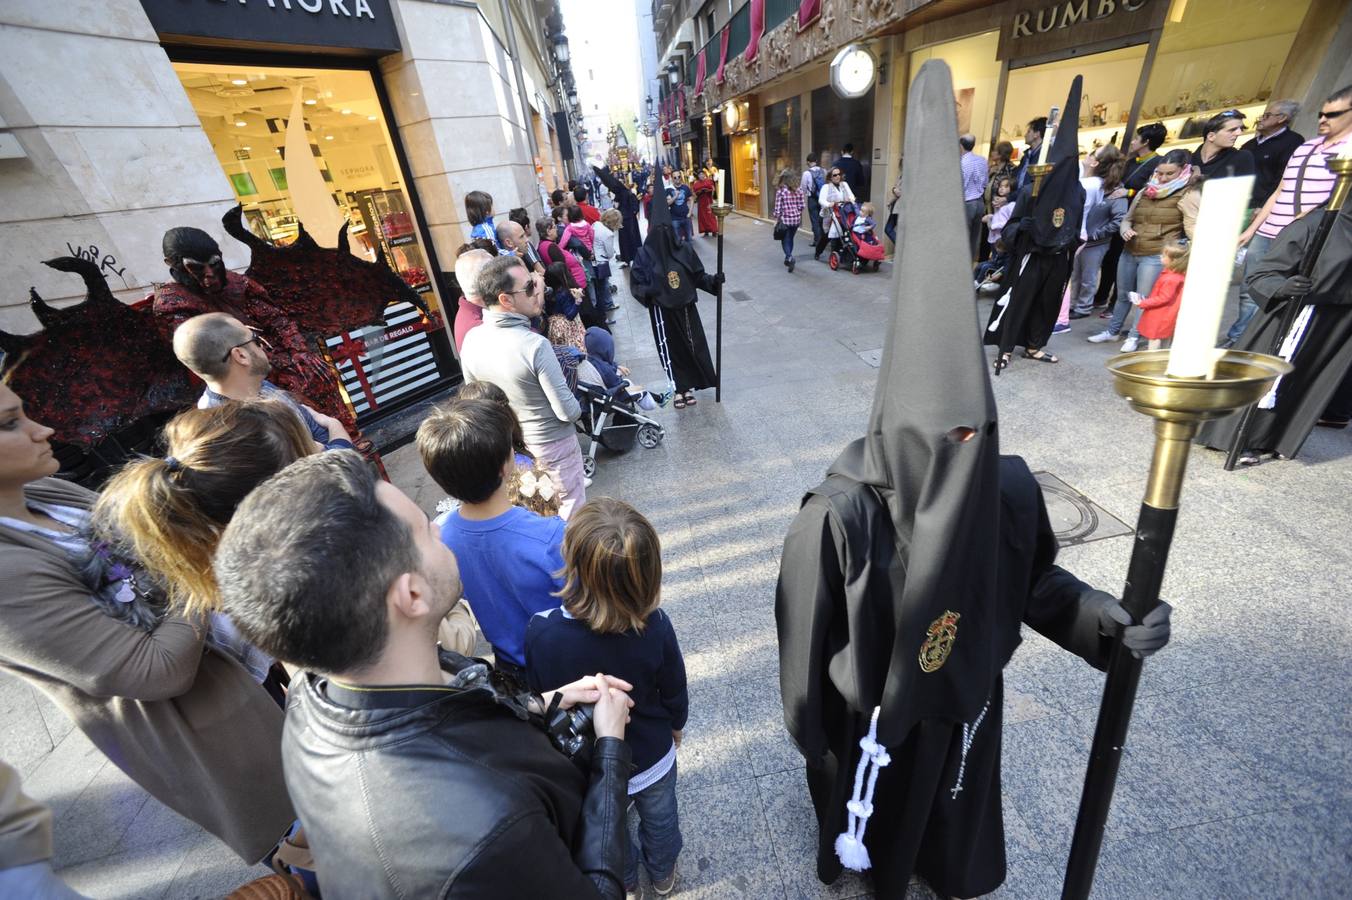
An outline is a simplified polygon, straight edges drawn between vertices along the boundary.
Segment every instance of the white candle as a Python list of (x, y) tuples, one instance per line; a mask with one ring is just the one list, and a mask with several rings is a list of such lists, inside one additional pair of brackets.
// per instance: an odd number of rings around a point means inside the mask
[(724, 189), (724, 171), (721, 169), (717, 169), (716, 186), (716, 202), (719, 206), (723, 205)]
[(1234, 268), (1238, 237), (1251, 194), (1254, 177), (1244, 176), (1208, 180), (1203, 184), (1201, 205), (1192, 238), (1189, 263), (1166, 373), (1174, 377), (1210, 378), (1221, 352), (1216, 350), (1217, 335)]

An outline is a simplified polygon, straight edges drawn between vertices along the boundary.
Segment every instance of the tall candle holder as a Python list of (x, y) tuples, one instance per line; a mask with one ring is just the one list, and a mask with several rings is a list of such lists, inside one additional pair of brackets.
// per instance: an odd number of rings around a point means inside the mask
[[(1117, 354), (1106, 362), (1117, 393), (1128, 400), (1133, 409), (1154, 418), (1155, 445), (1121, 603), (1137, 624), (1160, 603), (1159, 593), (1173, 536), (1189, 450), (1202, 422), (1225, 416), (1261, 398), (1277, 378), (1292, 371), (1291, 365), (1275, 356), (1232, 350), (1220, 355), (1211, 379), (1178, 377), (1167, 374), (1169, 350)], [(1062, 900), (1086, 900), (1091, 888), (1143, 662), (1118, 641), (1113, 646), (1063, 886)]]
[(1033, 180), (1032, 189), (1032, 198), (1038, 198), (1043, 181), (1054, 169), (1054, 164), (1047, 163), (1031, 164), (1027, 169)]
[[(723, 286), (721, 282), (717, 284), (716, 301), (715, 374), (715, 403), (721, 403), (721, 378), (722, 374), (721, 353), (721, 326), (723, 314)], [(717, 253), (716, 272), (721, 275), (724, 271), (724, 221), (733, 208), (731, 204), (715, 203), (710, 207), (717, 219)]]

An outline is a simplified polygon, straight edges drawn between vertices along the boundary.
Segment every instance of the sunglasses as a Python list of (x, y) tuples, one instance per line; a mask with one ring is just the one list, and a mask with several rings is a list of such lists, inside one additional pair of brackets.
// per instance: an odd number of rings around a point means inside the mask
[(271, 352), (273, 349), (271, 344), (259, 333), (257, 329), (250, 327), (252, 335), (248, 340), (232, 346), (223, 357), (221, 361), (223, 363), (228, 361), (233, 350), (244, 347), (256, 343), (266, 351)]
[(1329, 111), (1320, 110), (1317, 115), (1319, 119), (1326, 119), (1331, 120), (1339, 118), (1349, 112), (1352, 112), (1352, 106), (1346, 109)]

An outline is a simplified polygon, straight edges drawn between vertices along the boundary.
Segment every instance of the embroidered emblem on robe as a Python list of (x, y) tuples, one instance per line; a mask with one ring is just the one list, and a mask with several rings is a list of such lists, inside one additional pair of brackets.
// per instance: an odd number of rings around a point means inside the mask
[(927, 630), (927, 637), (920, 649), (918, 657), (920, 667), (924, 673), (933, 673), (943, 666), (949, 657), (957, 636), (957, 623), (962, 614), (947, 610), (930, 624)]
[(667, 275), (669, 286), (674, 290), (680, 288), (680, 276), (676, 271), (670, 270)]
[(1063, 225), (1065, 218), (1065, 212), (1064, 208), (1056, 208), (1052, 214), (1052, 223), (1054, 227), (1059, 228)]

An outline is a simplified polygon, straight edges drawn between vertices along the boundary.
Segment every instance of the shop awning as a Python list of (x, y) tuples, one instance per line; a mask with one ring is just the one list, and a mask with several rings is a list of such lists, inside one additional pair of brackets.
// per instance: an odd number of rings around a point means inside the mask
[(821, 11), (821, 0), (801, 0), (798, 13), (798, 27), (800, 31), (817, 19)]

